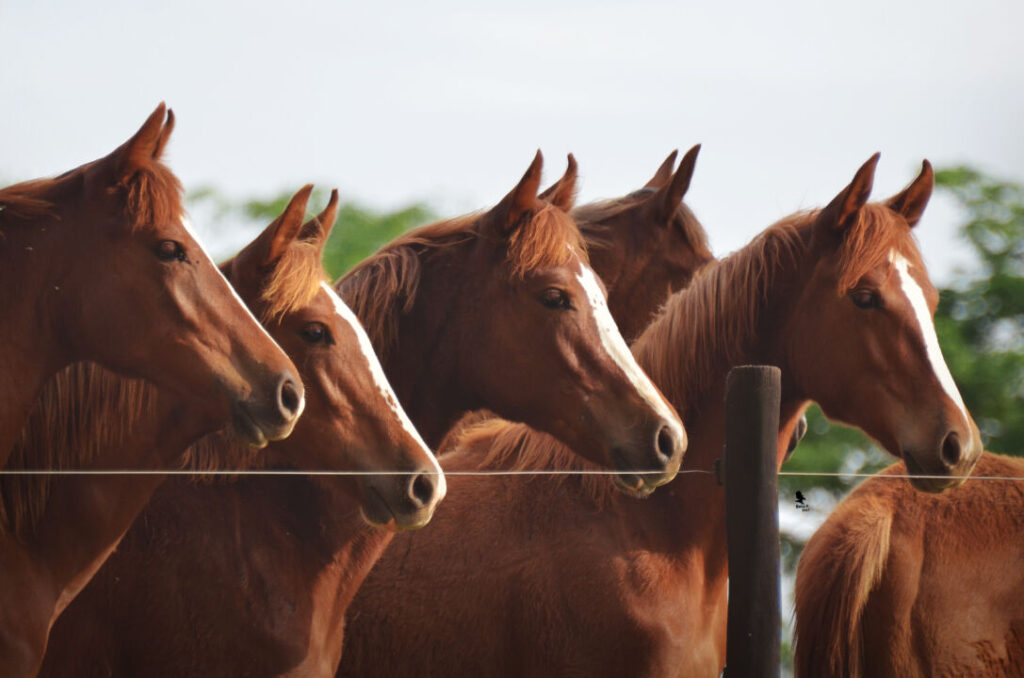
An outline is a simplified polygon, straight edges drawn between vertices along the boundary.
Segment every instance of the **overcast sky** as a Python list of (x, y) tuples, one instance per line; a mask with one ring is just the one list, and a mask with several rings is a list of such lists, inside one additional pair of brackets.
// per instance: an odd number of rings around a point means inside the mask
[[(1020, 37), (1024, 8), (1020, 1), (920, 2), (643, 2), (361, 2), (148, 2), (0, 0), (0, 178), (11, 180), (54, 174), (105, 154), (131, 134), (162, 99), (179, 115), (168, 161), (188, 187), (213, 183), (237, 198), (261, 195), (314, 182), (383, 209), (426, 200), (446, 216), (490, 205), (511, 188), (540, 146), (547, 158), (546, 178), (560, 176), (569, 150), (580, 160), (583, 201), (622, 194), (641, 186), (671, 149), (705, 144), (687, 201), (701, 218), (719, 255), (734, 250), (781, 215), (826, 203), (875, 150), (882, 152), (874, 196), (892, 195), (911, 179), (925, 156), (940, 166), (964, 161), (1006, 178), (1024, 180), (1024, 48)], [(962, 247), (951, 237), (956, 216), (949, 202), (935, 201), (918, 231), (935, 278), (946, 278)], [(227, 255), (223, 236), (213, 249)]]

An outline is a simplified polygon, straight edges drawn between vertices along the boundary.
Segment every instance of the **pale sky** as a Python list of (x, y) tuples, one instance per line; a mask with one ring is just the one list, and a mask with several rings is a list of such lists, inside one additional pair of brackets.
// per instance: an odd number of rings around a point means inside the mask
[[(881, 199), (911, 180), (925, 156), (939, 166), (965, 162), (1009, 179), (1024, 180), (1024, 50), (1020, 37), (1024, 8), (1020, 1), (922, 2), (918, 1), (669, 3), (541, 2), (251, 2), (186, 1), (173, 3), (0, 0), (0, 181), (52, 175), (107, 153), (129, 136), (161, 99), (179, 116), (168, 160), (187, 186), (214, 184), (236, 198), (261, 196), (313, 182), (382, 209), (425, 200), (446, 216), (492, 205), (517, 182), (538, 147), (545, 153), (547, 179), (561, 175), (567, 151), (580, 160), (582, 201), (624, 194), (642, 185), (669, 151), (702, 142), (703, 149), (687, 201), (702, 220), (719, 255), (737, 248), (774, 220), (798, 209), (823, 205), (851, 179), (856, 168), (875, 151), (883, 152), (873, 194)], [(963, 249), (951, 236), (956, 217), (949, 202), (934, 201), (917, 233), (935, 278), (946, 278)], [(207, 230), (214, 253), (227, 256), (228, 239)]]

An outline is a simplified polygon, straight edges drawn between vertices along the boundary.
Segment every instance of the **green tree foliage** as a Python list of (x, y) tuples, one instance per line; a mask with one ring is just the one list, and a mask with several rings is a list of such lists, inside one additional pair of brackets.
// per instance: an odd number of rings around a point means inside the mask
[[(430, 208), (422, 204), (413, 204), (394, 211), (386, 212), (374, 210), (354, 202), (342, 202), (339, 207), (338, 218), (324, 251), (324, 265), (333, 280), (349, 270), (356, 264), (405, 231), (434, 220), (436, 216)], [(202, 202), (213, 206), (216, 217), (223, 219), (230, 215), (263, 227), (281, 214), (294, 193), (290, 191), (281, 193), (268, 199), (253, 199), (241, 201), (232, 201), (225, 198), (214, 189), (204, 188), (189, 193), (192, 203)], [(312, 217), (328, 203), (329, 191), (315, 189), (308, 204), (313, 211), (306, 217)]]
[(952, 287), (943, 291), (936, 317), (936, 328), (948, 363), (968, 407), (982, 431), (986, 449), (1007, 454), (1024, 455), (1024, 186), (997, 180), (965, 166), (937, 172), (937, 185), (952, 194), (965, 209), (968, 219), (961, 232), (979, 261), (978, 269), (960, 277)]

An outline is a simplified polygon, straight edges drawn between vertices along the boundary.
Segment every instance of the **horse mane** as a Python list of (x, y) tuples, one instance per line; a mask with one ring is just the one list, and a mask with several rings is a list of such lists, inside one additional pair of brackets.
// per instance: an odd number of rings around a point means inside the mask
[(795, 662), (795, 676), (827, 675), (850, 678), (861, 675), (862, 638), (860, 631), (861, 616), (871, 592), (881, 579), (890, 550), (894, 508), (887, 500), (876, 500), (866, 502), (842, 503), (808, 543), (800, 559), (796, 587), (801, 593), (796, 599)]
[[(422, 226), (402, 235), (356, 266), (337, 283), (337, 291), (360, 319), (383, 362), (396, 344), (398, 322), (401, 315), (410, 311), (415, 304), (425, 261), (478, 239), (488, 237), (481, 227), (489, 213), (475, 213)], [(557, 207), (546, 204), (524, 216), (531, 223), (520, 225), (509, 237), (506, 250), (506, 258), (511, 276), (521, 278), (534, 268), (567, 264), (576, 253), (586, 259), (585, 243), (574, 221)]]
[(35, 219), (53, 215), (53, 203), (44, 197), (48, 195), (55, 180), (51, 179), (37, 179), (16, 184), (0, 189), (0, 223), (13, 218), (23, 220)]
[[(142, 418), (155, 414), (155, 388), (142, 380), (123, 378), (93, 363), (75, 363), (61, 370), (43, 386), (11, 452), (6, 469), (80, 469), (97, 459), (107, 450), (124, 444)], [(0, 534), (12, 534), (22, 537), (30, 533), (43, 515), (54, 480), (53, 476), (44, 475), (0, 475)]]
[[(623, 197), (591, 203), (578, 207), (571, 212), (571, 216), (575, 219), (590, 248), (611, 248), (616, 244), (611, 227), (605, 222), (615, 216), (635, 207), (640, 201), (649, 197), (658, 191), (653, 188), (642, 188)], [(685, 203), (681, 202), (673, 218), (673, 226), (680, 229), (697, 256), (709, 260), (713, 258), (706, 232), (695, 215)]]
[[(548, 470), (560, 471), (607, 470), (577, 455), (563, 443), (549, 434), (534, 429), (524, 424), (501, 419), (488, 412), (467, 414), (446, 437), (439, 448), (442, 454), (449, 449), (453, 453), (440, 458), (446, 471), (464, 468), (513, 471)], [(618, 491), (608, 476), (567, 474), (545, 478), (541, 484), (545, 491), (560, 492), (565, 483), (577, 483), (581, 494), (591, 500), (597, 508), (604, 507)]]
[[(142, 165), (131, 174), (111, 187), (110, 192), (119, 195), (133, 230), (153, 223), (179, 223), (184, 214), (183, 188), (180, 182), (170, 169), (157, 158), (145, 158)], [(89, 163), (55, 177), (30, 180), (0, 189), (0, 221), (13, 217), (24, 220), (31, 220), (53, 215), (61, 200), (58, 194), (79, 183), (87, 172), (97, 167), (102, 160)]]

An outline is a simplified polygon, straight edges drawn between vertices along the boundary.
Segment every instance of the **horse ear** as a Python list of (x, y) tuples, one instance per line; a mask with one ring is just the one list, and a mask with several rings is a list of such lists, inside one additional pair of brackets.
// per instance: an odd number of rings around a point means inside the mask
[(837, 232), (841, 232), (856, 222), (860, 210), (867, 202), (872, 189), (875, 170), (881, 153), (874, 153), (858, 170), (850, 184), (839, 193), (819, 214), (818, 222)]
[(928, 203), (932, 193), (934, 184), (934, 173), (931, 165), (928, 160), (923, 160), (921, 172), (903, 191), (885, 202), (888, 207), (903, 216), (911, 227), (915, 226), (920, 219)]
[(645, 184), (643, 188), (650, 188), (659, 189), (664, 186), (668, 182), (672, 175), (678, 153), (678, 149), (674, 149), (668, 156), (658, 169), (653, 177)]
[(272, 266), (278, 261), (298, 235), (302, 226), (309, 197), (313, 188), (313, 184), (307, 184), (292, 197), (282, 214), (275, 219), (257, 238), (240, 252), (236, 259), (238, 265), (256, 268), (264, 268)]
[(563, 176), (550, 187), (538, 195), (540, 199), (545, 200), (567, 213), (574, 207), (576, 196), (576, 185), (578, 174), (578, 167), (573, 154), (569, 153), (567, 157), (567, 169)]
[(538, 208), (537, 192), (539, 187), (543, 162), (543, 157), (539, 149), (533, 161), (517, 185), (498, 205), (492, 212), (499, 220), (497, 224), (500, 235), (507, 237), (520, 226), (524, 215)]
[(318, 215), (304, 224), (298, 236), (298, 240), (317, 242), (321, 250), (326, 242), (337, 217), (338, 209), (338, 189), (332, 189), (329, 201), (324, 210)]
[(132, 175), (139, 169), (147, 166), (160, 157), (174, 126), (174, 116), (162, 101), (136, 133), (112, 154), (115, 161), (115, 180), (119, 181)]
[(685, 154), (677, 170), (668, 183), (657, 190), (647, 203), (655, 210), (655, 218), (659, 223), (668, 224), (672, 217), (677, 211), (690, 184), (701, 145), (697, 144)]

